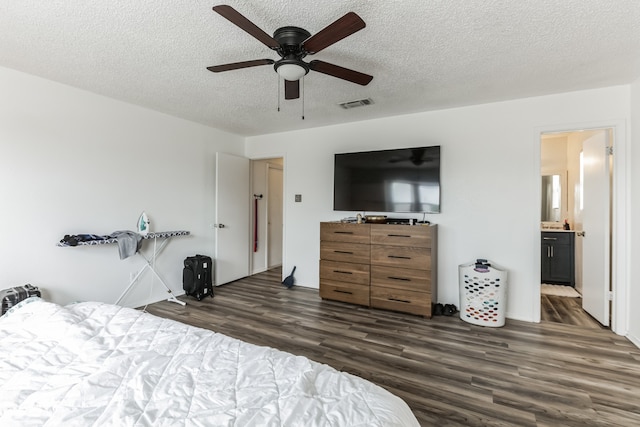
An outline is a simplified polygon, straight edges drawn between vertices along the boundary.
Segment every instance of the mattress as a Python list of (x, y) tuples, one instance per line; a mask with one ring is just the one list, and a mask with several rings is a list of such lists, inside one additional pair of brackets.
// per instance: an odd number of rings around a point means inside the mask
[(418, 422), (403, 400), (371, 382), (313, 361), (268, 347), (257, 346), (213, 332), (127, 308), (95, 302), (78, 303), (63, 307), (34, 297), (21, 302), (0, 319), (0, 426), (243, 426), (419, 426)]

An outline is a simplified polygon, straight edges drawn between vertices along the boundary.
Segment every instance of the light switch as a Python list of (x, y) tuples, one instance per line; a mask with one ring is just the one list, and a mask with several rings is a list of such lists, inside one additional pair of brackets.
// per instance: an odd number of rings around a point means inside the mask
[(295, 197), (295, 202), (301, 202), (302, 200), (302, 195), (300, 194), (296, 194)]

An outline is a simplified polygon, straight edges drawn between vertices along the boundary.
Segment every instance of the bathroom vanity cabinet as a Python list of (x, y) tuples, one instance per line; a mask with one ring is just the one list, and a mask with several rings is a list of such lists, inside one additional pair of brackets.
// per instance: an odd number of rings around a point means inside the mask
[(541, 283), (569, 285), (575, 287), (575, 233), (572, 231), (541, 231)]

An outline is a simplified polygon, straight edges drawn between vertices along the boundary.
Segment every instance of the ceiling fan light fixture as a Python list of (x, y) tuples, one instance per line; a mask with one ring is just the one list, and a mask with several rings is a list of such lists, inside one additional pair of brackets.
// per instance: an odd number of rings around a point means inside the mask
[(296, 60), (283, 60), (276, 62), (274, 67), (276, 71), (280, 76), (286, 80), (291, 81), (297, 81), (307, 74), (309, 70), (308, 66), (304, 62)]

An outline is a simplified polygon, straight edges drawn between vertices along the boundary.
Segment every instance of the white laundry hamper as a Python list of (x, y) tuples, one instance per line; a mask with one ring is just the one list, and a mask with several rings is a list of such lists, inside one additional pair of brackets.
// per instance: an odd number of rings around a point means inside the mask
[(507, 285), (507, 271), (486, 260), (477, 260), (477, 262), (459, 265), (460, 317), (463, 321), (480, 326), (500, 327), (505, 325)]

